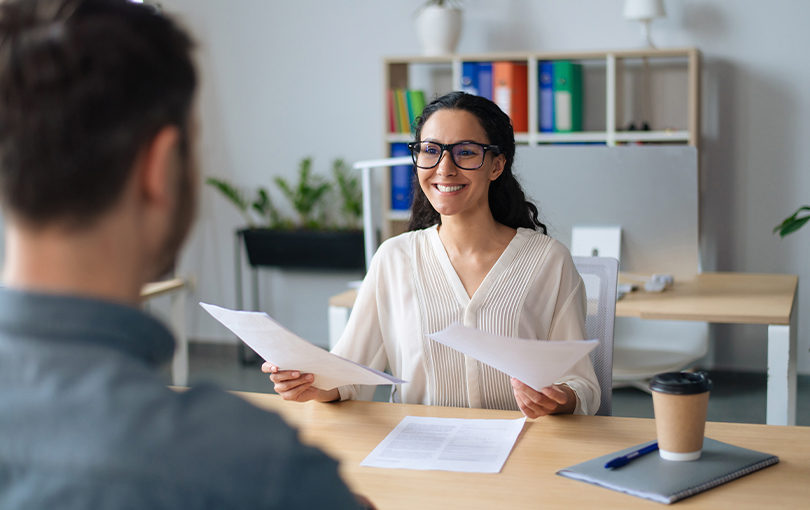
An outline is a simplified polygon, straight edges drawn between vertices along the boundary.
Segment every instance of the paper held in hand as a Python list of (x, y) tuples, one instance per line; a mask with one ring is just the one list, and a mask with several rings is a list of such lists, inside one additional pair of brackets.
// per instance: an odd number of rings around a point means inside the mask
[(302, 373), (310, 373), (315, 376), (313, 386), (325, 390), (345, 385), (356, 384), (368, 385), (395, 384), (408, 382), (340, 357), (310, 343), (285, 328), (264, 312), (235, 311), (205, 303), (199, 304), (217, 320), (234, 333), (265, 360), (279, 367), (280, 370), (296, 370)]
[(598, 340), (562, 341), (529, 340), (495, 335), (454, 323), (443, 330), (428, 336), (434, 340), (505, 373), (517, 379), (538, 391), (556, 382), (578, 362), (590, 353), (598, 344)]

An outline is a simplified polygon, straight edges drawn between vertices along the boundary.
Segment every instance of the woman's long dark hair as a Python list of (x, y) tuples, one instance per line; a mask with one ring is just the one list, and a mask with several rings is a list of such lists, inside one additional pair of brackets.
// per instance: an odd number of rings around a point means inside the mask
[[(485, 98), (461, 92), (451, 92), (432, 101), (417, 120), (415, 131), (415, 139), (421, 142), (421, 132), (424, 125), (431, 115), (440, 110), (446, 109), (466, 111), (474, 115), (486, 133), (489, 144), (497, 145), (506, 159), (503, 172), (498, 178), (489, 184), (488, 203), (495, 221), (512, 228), (523, 227), (547, 233), (546, 226), (539, 221), (537, 207), (526, 199), (525, 194), (512, 171), (515, 152), (514, 132), (509, 117), (493, 102)], [(429, 202), (417, 179), (408, 230), (420, 230), (441, 222), (440, 215)]]

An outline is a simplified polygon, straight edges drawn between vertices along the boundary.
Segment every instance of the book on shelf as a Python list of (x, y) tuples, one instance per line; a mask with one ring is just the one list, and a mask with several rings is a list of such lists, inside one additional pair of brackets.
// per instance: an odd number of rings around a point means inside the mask
[(492, 101), (493, 98), (492, 62), (480, 62), (478, 65), (478, 94)]
[[(391, 167), (391, 210), (404, 211), (410, 210), (413, 192), (413, 167), (410, 163), (406, 165), (399, 165)], [(393, 143), (391, 146), (391, 157), (405, 157), (410, 156), (410, 150), (406, 143)]]
[(538, 105), (539, 132), (548, 133), (554, 132), (554, 104), (553, 81), (553, 62), (549, 61), (539, 62), (538, 69), (539, 98)]
[(388, 120), (389, 119), (389, 133), (395, 133), (399, 132), (399, 125), (398, 112), (396, 106), (395, 94), (393, 89), (388, 89), (387, 92)]
[(494, 101), (511, 119), (514, 132), (528, 132), (528, 126), (528, 69), (527, 64), (514, 62), (493, 62), (493, 91)]
[(474, 95), (479, 95), (479, 89), (478, 85), (479, 77), (479, 64), (474, 62), (462, 62), (462, 73), (461, 84), (463, 92)]
[(400, 123), (399, 132), (404, 133), (410, 133), (410, 120), (407, 106), (406, 91), (405, 89), (396, 89), (397, 101), (397, 105), (399, 112)]
[(388, 96), (389, 132), (394, 133), (401, 133), (410, 134), (412, 126), (418, 116), (420, 116), (425, 106), (425, 99), (424, 92), (420, 90), (400, 89), (389, 89)]
[(565, 60), (553, 61), (553, 89), (554, 132), (565, 133), (582, 131), (583, 94), (582, 73), (582, 65)]

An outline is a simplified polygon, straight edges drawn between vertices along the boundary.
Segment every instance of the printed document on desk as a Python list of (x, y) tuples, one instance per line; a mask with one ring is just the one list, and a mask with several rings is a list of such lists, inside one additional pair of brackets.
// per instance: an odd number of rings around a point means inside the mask
[(443, 330), (428, 336), (434, 340), (501, 371), (539, 391), (557, 381), (592, 350), (597, 346), (599, 340), (567, 341), (554, 341), (532, 340), (499, 336), (455, 323)]
[(481, 419), (456, 419), (406, 416), (388, 436), (361, 462), (361, 466), (370, 467), (486, 473), (496, 473), (500, 472), (516, 441), (525, 423), (525, 417), (513, 420)]
[(320, 389), (327, 390), (340, 386), (354, 384), (368, 385), (395, 384), (408, 382), (335, 355), (306, 341), (288, 330), (265, 313), (261, 312), (236, 311), (204, 303), (199, 304), (217, 320), (234, 333), (264, 359), (284, 370), (296, 370), (302, 373), (311, 373), (315, 376), (313, 386)]

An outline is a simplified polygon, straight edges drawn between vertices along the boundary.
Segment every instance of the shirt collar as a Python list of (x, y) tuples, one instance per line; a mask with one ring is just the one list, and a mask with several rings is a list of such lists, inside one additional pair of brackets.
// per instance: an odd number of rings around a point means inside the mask
[(0, 332), (30, 339), (89, 343), (116, 349), (155, 365), (162, 365), (172, 358), (175, 346), (173, 336), (165, 326), (139, 309), (132, 306), (94, 299), (74, 296), (41, 294), (5, 288), (0, 288)]

